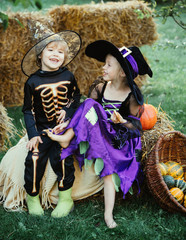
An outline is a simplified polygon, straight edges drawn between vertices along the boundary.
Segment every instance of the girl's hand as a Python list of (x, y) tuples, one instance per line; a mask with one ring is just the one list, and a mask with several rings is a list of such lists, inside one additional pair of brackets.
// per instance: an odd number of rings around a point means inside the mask
[(43, 142), (40, 136), (36, 136), (36, 137), (31, 138), (27, 144), (26, 146), (28, 150), (29, 148), (29, 151), (32, 151), (33, 148), (33, 151), (36, 147), (38, 143), (43, 143)]
[(52, 132), (56, 134), (58, 134), (62, 132), (64, 129), (65, 131), (65, 129), (68, 125), (70, 121), (68, 119), (67, 121), (60, 124), (53, 128)]
[(58, 112), (59, 116), (57, 120), (58, 124), (63, 123), (66, 116), (66, 111), (65, 110), (61, 110), (59, 111)]
[(117, 112), (114, 110), (113, 114), (111, 115), (111, 119), (113, 123), (117, 124), (118, 123), (125, 123), (128, 122), (124, 119), (123, 118), (120, 114), (121, 113)]

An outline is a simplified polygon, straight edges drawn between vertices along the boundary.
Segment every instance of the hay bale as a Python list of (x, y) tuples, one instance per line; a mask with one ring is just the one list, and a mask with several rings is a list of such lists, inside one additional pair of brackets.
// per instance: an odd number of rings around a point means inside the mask
[[(73, 62), (69, 64), (69, 68), (75, 75), (82, 93), (86, 95), (91, 84), (101, 74), (100, 69), (102, 64), (87, 57), (84, 55), (85, 47), (91, 42), (100, 39), (105, 39), (110, 41), (119, 47), (124, 45), (128, 46), (135, 45), (139, 47), (145, 44), (152, 44), (157, 38), (156, 26), (152, 17), (139, 19), (137, 13), (133, 10), (141, 9), (143, 13), (152, 12), (146, 3), (135, 1), (127, 1), (129, 2), (107, 3), (101, 4), (71, 5), (65, 5), (52, 8), (47, 14), (43, 15), (41, 13), (35, 12), (7, 13), (9, 18), (9, 28), (4, 32), (1, 26), (0, 29), (1, 38), (0, 41), (0, 49), (1, 53), (0, 60), (0, 102), (3, 102), (4, 106), (22, 105), (23, 101), (23, 90), (24, 84), (27, 78), (22, 72), (20, 67), (22, 58), (27, 51), (33, 44), (30, 32), (27, 26), (27, 20), (38, 21), (50, 27), (54, 32), (58, 32), (62, 30), (72, 30), (76, 31), (81, 35), (83, 43), (82, 48), (79, 54)], [(145, 77), (141, 77), (136, 80), (140, 86), (145, 82)], [(15, 19), (17, 19), (26, 27), (21, 27)]]
[(158, 107), (157, 120), (157, 121), (155, 125), (152, 129), (148, 130), (146, 130), (143, 132), (142, 141), (142, 163), (144, 170), (145, 172), (146, 170), (146, 161), (149, 155), (153, 149), (160, 136), (164, 133), (175, 130), (174, 129), (173, 126), (173, 120), (162, 110), (160, 106)]
[[(125, 2), (113, 2), (97, 4), (88, 4), (76, 6), (74, 5), (67, 5), (55, 7), (48, 12), (53, 20), (55, 30), (58, 32), (66, 29), (73, 30), (79, 33), (82, 38), (82, 50), (73, 62), (69, 66), (70, 70), (73, 71), (79, 83), (82, 93), (86, 95), (89, 87), (92, 83), (101, 73), (100, 69), (102, 64), (84, 55), (86, 46), (93, 41), (103, 39), (110, 41), (119, 47), (135, 45), (139, 47), (146, 44), (151, 44), (155, 42), (158, 37), (155, 24), (152, 17), (140, 19), (135, 11), (140, 9), (144, 14), (149, 13), (151, 14), (151, 10), (146, 3), (139, 1), (129, 1)], [(146, 78), (145, 76), (136, 78), (136, 83), (140, 86), (145, 82)]]
[(0, 101), (0, 151), (3, 151), (8, 149), (8, 146), (10, 146), (10, 138), (14, 136), (15, 132), (15, 128), (12, 122), (12, 119), (7, 115), (7, 111), (6, 109)]
[[(48, 24), (46, 15), (45, 18), (38, 13), (14, 13), (8, 12), (9, 20), (9, 25), (6, 31), (4, 31), (1, 25), (0, 32), (1, 36), (0, 41), (0, 53), (1, 51), (0, 60), (0, 101), (6, 106), (21, 105), (23, 102), (23, 90), (24, 84), (27, 78), (21, 71), (21, 62), (24, 55), (28, 50), (34, 43), (31, 37), (31, 33), (28, 28), (27, 23), (28, 19), (35, 21), (37, 20), (41, 22), (50, 26), (50, 21)], [(20, 21), (23, 26), (19, 25), (16, 19)]]

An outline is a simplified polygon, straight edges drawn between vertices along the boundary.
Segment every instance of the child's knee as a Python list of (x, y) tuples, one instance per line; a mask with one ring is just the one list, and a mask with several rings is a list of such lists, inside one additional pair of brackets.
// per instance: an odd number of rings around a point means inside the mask
[(112, 175), (107, 175), (103, 177), (104, 182), (107, 182), (112, 181)]

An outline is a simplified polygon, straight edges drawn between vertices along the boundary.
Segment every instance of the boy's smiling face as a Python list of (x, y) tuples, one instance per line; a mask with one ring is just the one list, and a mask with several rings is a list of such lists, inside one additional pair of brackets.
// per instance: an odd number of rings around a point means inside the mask
[(64, 62), (67, 52), (67, 47), (65, 43), (61, 41), (54, 41), (56, 42), (52, 42), (47, 45), (42, 52), (40, 57), (41, 59), (41, 69), (44, 71), (55, 71), (59, 69), (62, 65)]

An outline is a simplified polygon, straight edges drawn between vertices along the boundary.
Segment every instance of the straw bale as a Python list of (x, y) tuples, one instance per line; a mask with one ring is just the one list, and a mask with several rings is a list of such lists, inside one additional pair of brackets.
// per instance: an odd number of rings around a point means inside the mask
[(142, 164), (144, 168), (144, 172), (145, 170), (145, 164), (148, 157), (154, 147), (160, 136), (164, 133), (175, 130), (174, 129), (173, 127), (174, 125), (174, 121), (162, 110), (160, 106), (159, 106), (157, 110), (158, 110), (157, 117), (157, 121), (155, 125), (152, 129), (149, 130), (145, 130), (143, 133), (142, 140)]
[[(137, 1), (129, 1), (125, 2), (113, 2), (97, 4), (88, 4), (76, 6), (74, 5), (66, 5), (55, 7), (49, 11), (49, 13), (53, 20), (55, 30), (58, 32), (66, 29), (73, 30), (79, 33), (82, 38), (82, 48), (79, 54), (73, 62), (69, 66), (70, 70), (73, 71), (79, 83), (82, 93), (86, 95), (89, 87), (94, 80), (101, 74), (100, 69), (102, 64), (92, 59), (85, 56), (84, 52), (87, 45), (96, 40), (104, 39), (110, 41), (119, 47), (135, 45), (139, 47), (146, 44), (151, 44), (155, 42), (158, 37), (155, 24), (152, 17), (139, 19), (135, 10), (140, 9), (144, 14), (148, 12), (151, 14), (151, 10), (146, 3)], [(146, 78), (145, 76), (136, 78), (136, 83), (140, 86), (145, 82)]]
[[(0, 26), (0, 32), (1, 36), (0, 41), (0, 98), (0, 102), (3, 102), (4, 106), (21, 105), (23, 102), (23, 90), (24, 84), (27, 78), (22, 72), (20, 66), (22, 58), (29, 48), (33, 46), (33, 42), (30, 37), (30, 32), (27, 26), (27, 20), (30, 19), (34, 21), (38, 20), (51, 28), (54, 32), (58, 32), (62, 30), (73, 30), (79, 33), (82, 38), (82, 48), (79, 54), (71, 64), (69, 64), (69, 68), (75, 75), (82, 93), (86, 95), (88, 92), (89, 87), (96, 78), (101, 75), (101, 68), (102, 64), (92, 59), (85, 56), (85, 48), (89, 43), (99, 39), (104, 39), (112, 42), (119, 47), (124, 45), (128, 46), (135, 45), (140, 47), (145, 44), (151, 44), (156, 41), (157, 37), (156, 26), (152, 18), (152, 17), (140, 19), (138, 17), (134, 10), (139, 9), (145, 13), (146, 11), (150, 13), (152, 12), (146, 3), (137, 1), (130, 1), (126, 2), (96, 4), (74, 5), (65, 5), (53, 8), (44, 15), (39, 12), (20, 12), (14, 13), (8, 12), (9, 20), (9, 27), (5, 32)], [(136, 80), (136, 81), (140, 87), (145, 81), (145, 77), (141, 77)], [(21, 27), (16, 20), (17, 19), (26, 27)]]
[[(5, 106), (18, 105), (22, 104), (23, 100), (23, 90), (24, 84), (27, 78), (21, 71), (21, 61), (24, 55), (28, 50), (34, 43), (31, 37), (31, 32), (28, 28), (27, 23), (27, 19), (35, 21), (37, 20), (45, 24), (49, 24), (46, 19), (46, 15), (45, 17), (40, 16), (40, 14), (36, 13), (14, 13), (8, 12), (9, 20), (9, 25), (7, 30), (4, 32), (1, 26), (0, 31), (1, 36), (0, 41), (0, 53), (1, 51), (0, 60), (0, 102), (3, 102)], [(20, 26), (16, 19), (20, 21), (23, 26)]]
[(8, 150), (7, 149), (9, 145), (10, 147), (10, 138), (12, 138), (14, 136), (15, 132), (15, 128), (12, 122), (12, 119), (7, 115), (7, 111), (6, 109), (0, 101), (0, 151)]

